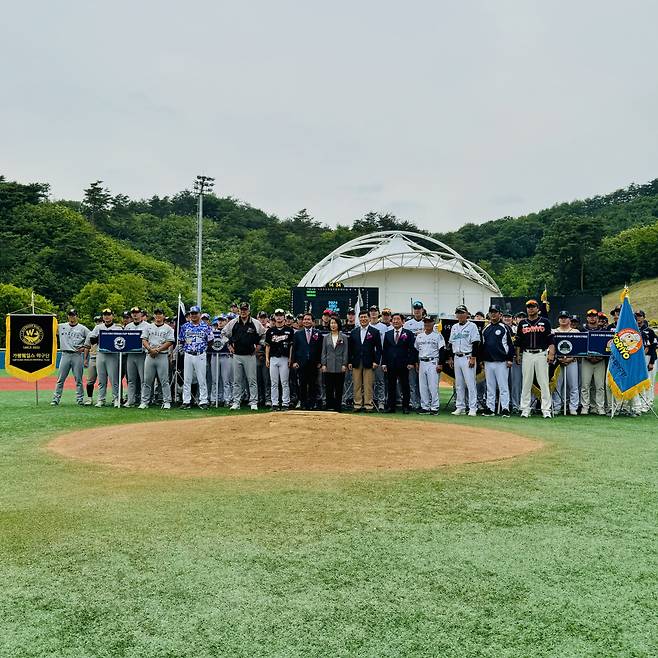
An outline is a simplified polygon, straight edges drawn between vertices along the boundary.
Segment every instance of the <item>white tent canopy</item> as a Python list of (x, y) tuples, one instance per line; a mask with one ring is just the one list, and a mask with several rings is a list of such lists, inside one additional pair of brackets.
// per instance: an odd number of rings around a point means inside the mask
[(420, 234), (402, 231), (384, 231), (366, 235), (346, 243), (332, 252), (308, 271), (298, 284), (305, 287), (322, 286), (338, 282), (346, 286), (379, 287), (380, 306), (388, 306), (396, 310), (407, 311), (411, 299), (420, 299), (431, 313), (454, 313), (454, 305), (463, 303), (473, 306), (475, 310), (485, 309), (491, 296), (500, 296), (500, 290), (494, 281), (483, 269), (460, 256), (455, 250), (433, 238)]

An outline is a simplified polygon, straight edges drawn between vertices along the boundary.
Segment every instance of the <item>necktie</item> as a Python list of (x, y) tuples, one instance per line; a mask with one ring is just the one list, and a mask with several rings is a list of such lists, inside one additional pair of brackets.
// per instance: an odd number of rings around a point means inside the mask
[(395, 333), (395, 341), (396, 345), (398, 343), (399, 335), (399, 330), (396, 330)]
[(307, 343), (311, 344), (310, 343), (310, 338), (311, 334), (310, 330), (306, 330)]

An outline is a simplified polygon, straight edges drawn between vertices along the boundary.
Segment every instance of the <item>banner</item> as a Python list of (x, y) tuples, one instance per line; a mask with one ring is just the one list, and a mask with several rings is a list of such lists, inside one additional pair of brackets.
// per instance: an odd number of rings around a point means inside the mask
[(650, 388), (650, 383), (645, 356), (643, 339), (634, 316), (628, 297), (625, 295), (617, 326), (617, 330), (612, 341), (607, 376), (608, 383), (613, 394), (617, 399), (629, 400)]
[(142, 330), (129, 330), (113, 331), (100, 329), (99, 334), (99, 351), (104, 352), (120, 353), (139, 352), (143, 351), (142, 334)]
[(614, 335), (614, 333), (610, 331), (593, 331), (589, 333), (588, 352), (590, 356), (609, 356), (611, 351), (611, 347)]
[(571, 357), (584, 356), (588, 356), (588, 344), (589, 334), (586, 332), (555, 332), (554, 337), (556, 348), (556, 356), (567, 356)]
[(50, 314), (7, 314), (6, 319), (6, 339), (5, 368), (9, 374), (24, 381), (34, 382), (53, 373), (56, 367), (57, 349), (57, 318)]

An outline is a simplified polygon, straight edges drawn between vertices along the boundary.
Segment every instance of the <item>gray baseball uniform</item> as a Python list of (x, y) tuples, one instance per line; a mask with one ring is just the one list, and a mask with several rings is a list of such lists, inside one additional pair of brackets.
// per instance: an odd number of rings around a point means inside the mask
[[(139, 403), (139, 399), (144, 382), (144, 374), (145, 352), (137, 353), (129, 353), (125, 355), (126, 361), (126, 375), (128, 386), (127, 407), (134, 406)], [(142, 340), (144, 337), (144, 333), (150, 325), (147, 321), (141, 321), (139, 322), (130, 322), (123, 328), (127, 331), (142, 331)]]
[[(112, 385), (113, 403), (119, 404), (119, 353), (103, 352), (99, 349), (97, 353), (96, 363), (98, 382), (98, 389), (99, 393), (98, 397), (97, 406), (102, 406), (105, 402), (108, 376)], [(109, 325), (102, 323), (94, 327), (89, 334), (85, 344), (90, 347), (92, 338), (98, 339), (100, 331), (116, 332), (124, 330), (121, 325), (113, 322)]]
[[(145, 356), (143, 368), (143, 382), (141, 392), (141, 400), (143, 404), (148, 404), (151, 398), (153, 386), (156, 374), (162, 388), (163, 403), (171, 403), (171, 389), (169, 385), (169, 351), (168, 347), (154, 357), (149, 354)], [(152, 322), (143, 330), (142, 339), (150, 348), (159, 348), (167, 343), (173, 344), (175, 337), (174, 330), (166, 323), (159, 326)]]
[(82, 380), (84, 368), (84, 346), (90, 331), (87, 327), (79, 323), (72, 325), (69, 322), (59, 325), (58, 330), (60, 349), (62, 353), (59, 368), (59, 375), (53, 397), (53, 403), (58, 404), (61, 399), (64, 383), (70, 371), (72, 372), (76, 382), (76, 399), (78, 404), (83, 404), (84, 398), (84, 393)]

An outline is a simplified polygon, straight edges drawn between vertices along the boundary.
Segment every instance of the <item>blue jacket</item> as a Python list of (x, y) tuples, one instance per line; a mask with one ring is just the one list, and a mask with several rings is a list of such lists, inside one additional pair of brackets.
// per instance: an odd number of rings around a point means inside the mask
[(395, 329), (387, 331), (384, 337), (382, 364), (387, 366), (387, 368), (401, 368), (418, 362), (418, 354), (414, 346), (415, 340), (414, 334), (409, 330), (402, 328), (396, 345), (395, 340)]
[(292, 349), (292, 362), (297, 363), (301, 366), (307, 365), (308, 363), (319, 364), (321, 360), (323, 337), (319, 331), (315, 328), (311, 329), (311, 339), (308, 343), (306, 336), (306, 329), (303, 328), (296, 331), (293, 338)]
[(369, 326), (366, 328), (366, 339), (362, 344), (361, 339), (361, 327), (357, 326), (349, 333), (349, 363), (355, 368), (372, 368), (373, 363), (379, 364), (381, 359), (381, 336), (380, 331)]
[(510, 328), (502, 322), (488, 324), (482, 332), (481, 355), (481, 360), (489, 362), (499, 362), (512, 361), (514, 357), (514, 349), (512, 332)]

